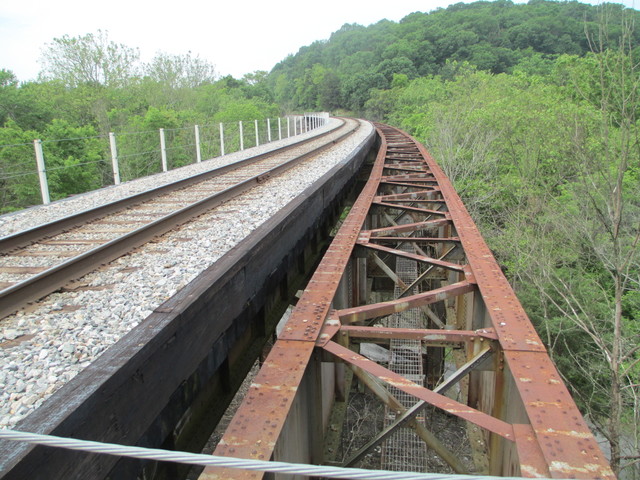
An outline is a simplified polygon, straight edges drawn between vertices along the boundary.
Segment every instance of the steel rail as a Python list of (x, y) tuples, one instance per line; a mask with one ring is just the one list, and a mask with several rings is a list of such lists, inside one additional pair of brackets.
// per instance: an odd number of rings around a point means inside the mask
[(163, 234), (209, 210), (249, 190), (267, 179), (278, 175), (308, 159), (332, 147), (337, 143), (344, 140), (355, 132), (359, 128), (357, 123), (338, 137), (313, 150), (297, 156), (282, 163), (201, 200), (171, 213), (108, 242), (100, 245), (53, 267), (47, 269), (25, 280), (0, 291), (0, 319), (13, 313), (29, 302), (37, 300), (55, 291), (71, 280), (76, 279), (93, 270), (98, 266), (109, 262), (156, 237)]
[(51, 222), (33, 228), (0, 238), (0, 254), (19, 248), (37, 241), (60, 233), (68, 229), (125, 209), (161, 195), (173, 192), (202, 182), (224, 174), (234, 170), (283, 153), (334, 133), (345, 125), (346, 121), (340, 118), (342, 123), (332, 129), (315, 136), (242, 160), (198, 174), (161, 186), (94, 208)]

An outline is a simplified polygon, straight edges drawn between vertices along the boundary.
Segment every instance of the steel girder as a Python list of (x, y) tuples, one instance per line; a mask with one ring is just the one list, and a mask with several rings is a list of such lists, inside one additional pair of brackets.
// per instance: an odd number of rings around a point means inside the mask
[[(452, 185), (422, 145), (403, 132), (384, 125), (376, 125), (382, 142), (368, 181), (334, 239), (216, 449), (214, 454), (255, 459), (323, 463), (322, 445), (328, 426), (329, 412), (336, 398), (344, 394), (344, 364), (399, 417), (390, 430), (411, 424), (421, 438), (458, 473), (475, 472), (507, 476), (566, 478), (614, 478), (612, 471), (512, 289)], [(360, 341), (380, 343), (402, 338), (416, 340), (428, 351), (455, 351), (455, 372), (444, 374), (442, 356), (435, 355), (431, 367), (440, 379), (417, 383), (357, 352)], [(428, 404), (466, 422), (476, 450), (486, 457), (470, 469), (459, 462), (428, 427), (415, 422), (416, 415)], [(383, 319), (415, 308), (424, 316), (425, 328), (389, 328)], [(419, 275), (408, 285), (392, 268), (395, 257), (414, 261)], [(200, 478), (262, 478), (262, 473), (207, 468)], [(344, 465), (350, 465), (391, 433), (383, 430)], [(395, 285), (401, 293), (390, 299), (375, 286), (386, 282)], [(415, 396), (414, 406), (402, 406), (390, 389)], [(460, 400), (443, 395), (454, 383), (460, 383)]]

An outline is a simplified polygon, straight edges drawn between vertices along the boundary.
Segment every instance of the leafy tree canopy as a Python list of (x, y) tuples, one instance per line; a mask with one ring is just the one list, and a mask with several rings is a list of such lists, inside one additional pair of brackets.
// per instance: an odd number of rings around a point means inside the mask
[[(383, 20), (367, 27), (356, 24), (346, 24), (325, 41), (319, 41), (300, 49), (297, 54), (288, 57), (274, 67), (269, 76), (268, 81), (277, 101), (301, 109), (311, 109), (323, 106), (346, 109), (361, 115), (372, 89), (390, 89), (394, 74), (405, 74), (410, 80), (420, 76), (438, 74), (447, 75), (452, 61), (469, 64), (493, 73), (511, 73), (518, 69), (548, 69), (546, 62), (562, 55), (585, 55), (592, 47), (584, 31), (597, 34), (601, 20), (599, 7), (582, 4), (576, 1), (560, 2), (545, 0), (532, 0), (527, 4), (516, 4), (509, 0), (498, 0), (456, 4), (427, 13), (412, 13), (398, 22)], [(625, 10), (623, 6), (610, 4), (608, 10), (608, 25), (618, 25)], [(617, 45), (623, 32), (618, 28), (609, 28), (608, 44)], [(326, 101), (327, 91), (333, 92), (331, 103)], [(640, 40), (640, 33), (634, 32), (633, 42)], [(323, 72), (323, 79), (317, 79), (319, 67)]]

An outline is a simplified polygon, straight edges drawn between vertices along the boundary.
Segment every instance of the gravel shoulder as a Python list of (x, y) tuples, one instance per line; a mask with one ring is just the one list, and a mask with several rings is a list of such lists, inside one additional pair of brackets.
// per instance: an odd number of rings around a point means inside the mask
[[(169, 233), (75, 282), (79, 289), (50, 294), (46, 300), (33, 309), (19, 312), (0, 321), (0, 427), (12, 427), (41, 405), (46, 399), (132, 329), (141, 323), (159, 305), (172, 296), (311, 184), (362, 143), (371, 133), (373, 126), (366, 122), (357, 134), (310, 162), (301, 165), (253, 189), (247, 197), (231, 201), (174, 231)], [(24, 229), (147, 189), (245, 158), (283, 145), (283, 140), (161, 174), (42, 206), (0, 217), (0, 228), (4, 234)], [(336, 119), (332, 119), (328, 126), (315, 130), (314, 135), (335, 126)]]

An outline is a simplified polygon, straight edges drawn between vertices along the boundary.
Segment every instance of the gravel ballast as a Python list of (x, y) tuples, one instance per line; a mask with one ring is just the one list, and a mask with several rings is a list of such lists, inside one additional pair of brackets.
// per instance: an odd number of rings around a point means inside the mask
[[(228, 202), (218, 208), (140, 248), (136, 252), (113, 261), (108, 267), (87, 275), (79, 282), (83, 287), (78, 290), (52, 294), (30, 311), (23, 311), (0, 320), (0, 427), (12, 427), (38, 407), (53, 393), (144, 319), (157, 307), (186, 285), (250, 233), (355, 149), (370, 135), (373, 127), (364, 121), (363, 126), (355, 135), (314, 159), (260, 185), (246, 195)], [(283, 145), (291, 140), (282, 140), (187, 167), (94, 192), (51, 204), (0, 217), (0, 229), (4, 235), (59, 218), (200, 172), (246, 158)], [(338, 120), (332, 119), (329, 125), (295, 138), (300, 139), (336, 126)]]

